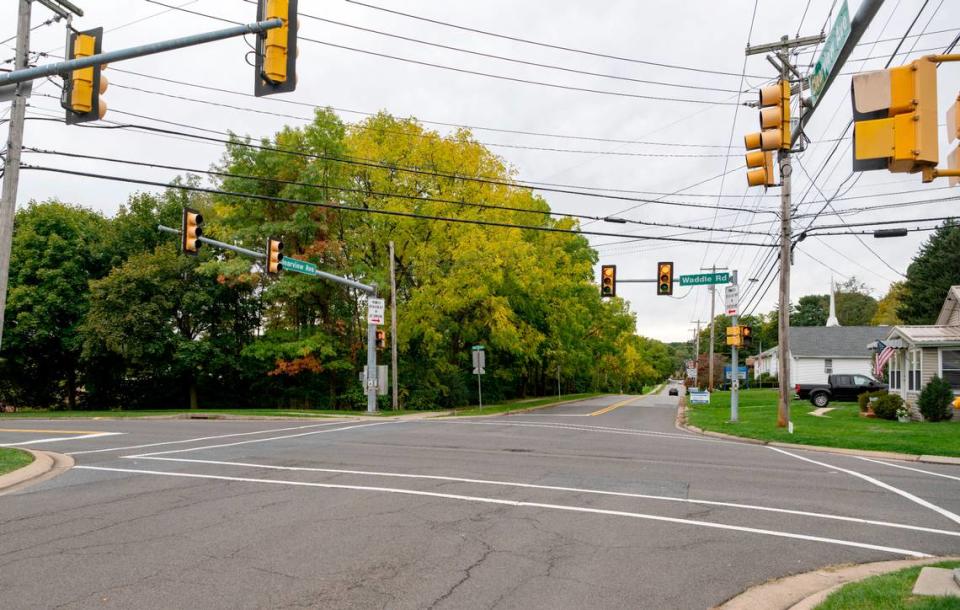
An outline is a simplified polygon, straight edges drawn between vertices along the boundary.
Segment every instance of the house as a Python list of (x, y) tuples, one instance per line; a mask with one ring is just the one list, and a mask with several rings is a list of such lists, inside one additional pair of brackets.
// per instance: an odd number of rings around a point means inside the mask
[[(826, 383), (829, 374), (857, 374), (873, 377), (874, 355), (869, 346), (887, 337), (891, 326), (831, 326), (827, 327), (790, 327), (790, 385)], [(774, 347), (759, 354), (756, 359), (755, 376), (765, 372), (773, 376), (778, 376), (779, 347)]]
[[(960, 395), (960, 286), (952, 286), (949, 291), (935, 325), (900, 325), (892, 327), (883, 341), (885, 346), (893, 348), (894, 352), (887, 363), (890, 391), (901, 395), (908, 404), (915, 405), (921, 389), (936, 375), (950, 382), (955, 394)], [(882, 348), (878, 344), (874, 349)]]

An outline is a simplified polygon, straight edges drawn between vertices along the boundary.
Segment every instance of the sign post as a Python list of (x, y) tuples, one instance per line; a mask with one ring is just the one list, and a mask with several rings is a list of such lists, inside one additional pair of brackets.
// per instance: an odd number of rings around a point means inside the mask
[[(737, 281), (737, 273), (735, 269), (732, 273), (732, 283), (726, 287), (725, 291), (726, 309), (727, 315), (731, 316), (731, 323), (734, 328), (738, 328), (739, 298), (739, 287)], [(730, 421), (735, 423), (738, 422), (738, 403), (740, 379), (739, 374), (732, 377), (731, 382), (731, 396)], [(738, 344), (734, 344), (731, 349), (732, 370), (739, 371), (738, 356)]]
[(485, 374), (485, 349), (483, 345), (476, 345), (471, 348), (473, 374), (477, 374), (478, 390), (478, 402), (481, 409), (483, 408), (482, 397), (482, 392), (481, 375)]

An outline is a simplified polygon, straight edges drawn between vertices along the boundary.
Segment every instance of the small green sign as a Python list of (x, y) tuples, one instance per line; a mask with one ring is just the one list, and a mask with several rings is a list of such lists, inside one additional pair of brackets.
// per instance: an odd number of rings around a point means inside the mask
[(688, 275), (681, 275), (679, 279), (681, 287), (686, 286), (711, 285), (716, 284), (725, 284), (729, 282), (730, 278), (729, 272), (718, 272), (716, 273), (708, 273)]
[(485, 349), (483, 345), (476, 345), (472, 346), (472, 348), (473, 351), (484, 351), (484, 349)]
[(851, 32), (851, 26), (847, 2), (844, 0), (829, 34), (824, 44), (823, 49), (817, 61), (811, 79), (811, 100), (815, 103), (825, 87), (827, 80), (845, 43)]
[(316, 275), (317, 267), (315, 264), (309, 262), (287, 257), (284, 257), (280, 263), (283, 269), (289, 271), (310, 275)]

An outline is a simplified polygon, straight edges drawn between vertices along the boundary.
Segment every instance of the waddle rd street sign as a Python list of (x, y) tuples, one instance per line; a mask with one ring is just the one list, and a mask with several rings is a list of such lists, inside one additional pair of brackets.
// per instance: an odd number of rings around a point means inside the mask
[(815, 103), (826, 84), (828, 78), (845, 43), (851, 32), (851, 26), (847, 2), (844, 0), (831, 30), (824, 44), (823, 50), (817, 60), (811, 80), (811, 100)]
[(315, 264), (305, 261), (285, 257), (280, 260), (281, 267), (285, 270), (313, 276), (316, 275), (317, 267)]
[(368, 298), (367, 303), (368, 307), (367, 320), (369, 324), (382, 325), (384, 320), (385, 310), (385, 300), (378, 298)]
[(710, 273), (686, 275), (681, 275), (679, 278), (681, 287), (688, 286), (708, 285), (719, 284), (725, 284), (729, 282), (730, 276), (729, 272), (718, 272), (716, 273)]

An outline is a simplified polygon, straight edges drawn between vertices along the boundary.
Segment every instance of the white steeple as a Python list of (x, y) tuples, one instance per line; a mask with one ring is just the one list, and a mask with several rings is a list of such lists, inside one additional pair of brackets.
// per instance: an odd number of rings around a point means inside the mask
[(829, 316), (825, 327), (839, 327), (840, 324), (836, 315), (835, 294), (835, 287), (833, 277), (831, 276), (830, 298), (829, 303)]

